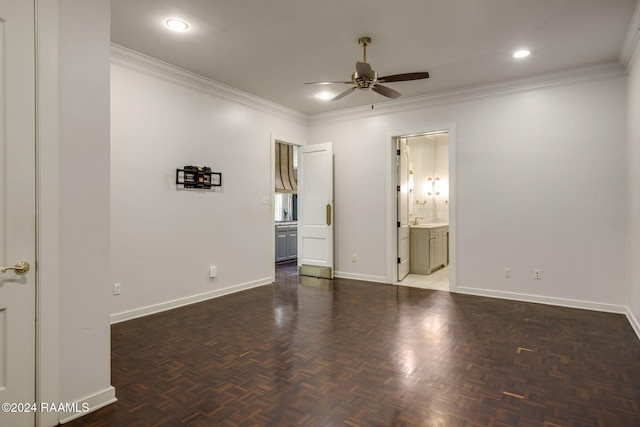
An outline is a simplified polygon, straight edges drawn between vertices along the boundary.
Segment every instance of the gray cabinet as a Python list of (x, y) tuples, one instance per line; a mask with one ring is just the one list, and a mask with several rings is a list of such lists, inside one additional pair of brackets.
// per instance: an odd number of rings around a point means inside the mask
[(430, 253), (431, 253), (430, 230), (426, 228), (410, 228), (410, 273), (419, 274), (430, 274), (431, 270)]
[(276, 224), (275, 229), (275, 261), (278, 262), (292, 260), (297, 258), (297, 223), (288, 223), (284, 224)]
[(297, 225), (295, 226), (289, 226), (289, 229), (287, 233), (287, 259), (297, 259)]
[(448, 226), (411, 227), (410, 236), (411, 253), (410, 256), (410, 272), (417, 274), (430, 274), (435, 270), (441, 267), (448, 265)]
[(448, 264), (448, 227), (442, 227), (432, 230), (430, 236), (430, 240), (433, 249), (431, 253), (430, 263), (430, 267), (432, 271), (440, 267)]

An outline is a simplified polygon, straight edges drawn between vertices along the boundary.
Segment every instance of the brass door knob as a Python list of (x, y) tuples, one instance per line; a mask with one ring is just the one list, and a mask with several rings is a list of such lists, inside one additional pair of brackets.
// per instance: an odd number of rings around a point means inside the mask
[(23, 275), (30, 270), (30, 265), (25, 261), (20, 261), (12, 267), (3, 267), (0, 271), (1, 273), (5, 273), (9, 270), (14, 270), (15, 273), (19, 275)]

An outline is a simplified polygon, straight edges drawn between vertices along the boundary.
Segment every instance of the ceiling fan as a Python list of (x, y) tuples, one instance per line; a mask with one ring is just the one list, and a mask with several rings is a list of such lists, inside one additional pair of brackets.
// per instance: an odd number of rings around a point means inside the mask
[(378, 77), (376, 73), (367, 62), (366, 53), (367, 46), (371, 44), (371, 37), (361, 37), (358, 41), (359, 45), (363, 47), (364, 53), (364, 58), (362, 62), (356, 62), (356, 70), (351, 77), (351, 81), (310, 82), (304, 84), (353, 84), (353, 87), (350, 88), (334, 97), (331, 101), (336, 101), (345, 97), (357, 89), (369, 89), (386, 97), (394, 99), (400, 97), (401, 93), (379, 83), (386, 83), (416, 80), (429, 78), (429, 72), (418, 72), (398, 74), (381, 77)]

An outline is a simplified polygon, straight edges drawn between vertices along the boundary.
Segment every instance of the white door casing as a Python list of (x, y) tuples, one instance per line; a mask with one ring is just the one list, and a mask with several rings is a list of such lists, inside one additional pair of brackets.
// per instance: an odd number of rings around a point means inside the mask
[(12, 267), (22, 261), (29, 263), (31, 269), (22, 275), (10, 269), (0, 274), (0, 403), (7, 403), (0, 412), (0, 425), (16, 427), (35, 425), (35, 413), (25, 409), (24, 404), (35, 404), (35, 291), (35, 113), (34, 2), (22, 0), (0, 0), (0, 219), (0, 263), (2, 267)]
[(398, 140), (398, 165), (397, 170), (398, 194), (397, 217), (398, 227), (397, 234), (398, 274), (397, 280), (400, 281), (409, 274), (410, 266), (410, 239), (409, 216), (409, 168), (409, 148), (406, 137)]
[(330, 142), (299, 147), (298, 152), (298, 264), (300, 268), (300, 274), (318, 277), (333, 278), (334, 263), (333, 252), (333, 163), (332, 145)]

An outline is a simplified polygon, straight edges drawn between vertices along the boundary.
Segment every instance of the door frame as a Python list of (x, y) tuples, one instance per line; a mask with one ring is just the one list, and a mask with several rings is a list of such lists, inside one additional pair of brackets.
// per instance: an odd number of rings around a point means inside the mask
[(386, 210), (387, 214), (386, 237), (387, 283), (393, 284), (397, 282), (398, 275), (397, 270), (397, 196), (396, 151), (395, 140), (398, 138), (428, 133), (445, 131), (449, 133), (448, 147), (449, 169), (449, 269), (449, 292), (455, 292), (457, 283), (457, 240), (458, 232), (457, 209), (457, 145), (457, 124), (449, 123), (425, 125), (419, 128), (391, 131), (387, 132), (386, 153), (387, 160), (386, 175)]
[[(410, 148), (408, 144), (408, 138), (394, 138), (397, 152), (396, 157), (396, 177), (397, 195), (396, 202), (403, 202), (397, 206), (396, 215), (397, 224), (396, 229), (396, 252), (397, 260), (396, 269), (397, 273), (396, 277), (396, 281), (402, 280), (409, 274), (410, 268), (410, 224), (409, 222), (410, 210), (409, 202), (410, 198), (409, 177), (410, 173)], [(402, 204), (406, 210), (404, 216)], [(405, 249), (407, 257), (403, 259)]]
[[(42, 1), (35, 0), (36, 22), (36, 143), (36, 282), (36, 314), (38, 320), (36, 324), (36, 402), (59, 402), (59, 397), (59, 266), (58, 240), (59, 226), (58, 129), (58, 95), (57, 91), (58, 21), (59, 0)], [(53, 412), (38, 412), (36, 416), (36, 426), (52, 426), (59, 424), (60, 414)]]
[(275, 201), (275, 146), (276, 142), (284, 143), (290, 145), (300, 147), (308, 144), (298, 139), (279, 135), (280, 134), (272, 133), (270, 135), (270, 156), (269, 154), (270, 164), (269, 168), (270, 174), (269, 184), (270, 186), (270, 198), (268, 215), (270, 231), (270, 247), (269, 251), (270, 277), (271, 282), (275, 282), (275, 229), (274, 211)]

